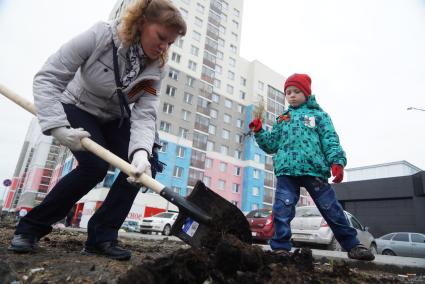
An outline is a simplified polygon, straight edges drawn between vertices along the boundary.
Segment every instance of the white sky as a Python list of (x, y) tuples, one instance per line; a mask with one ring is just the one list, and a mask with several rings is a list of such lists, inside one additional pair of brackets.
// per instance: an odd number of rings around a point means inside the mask
[[(308, 73), (313, 79), (312, 88), (319, 103), (331, 116), (348, 158), (348, 167), (354, 167), (403, 160), (425, 169), (425, 112), (405, 110), (410, 106), (425, 109), (425, 0), (365, 0), (351, 1), (329, 0), (244, 0), (240, 55), (249, 60), (256, 59), (285, 76), (295, 73)], [(99, 20), (106, 19), (116, 0), (40, 0), (36, 1), (14, 0), (0, 0), (0, 82), (26, 98), (32, 101), (32, 78), (50, 54), (57, 50), (60, 45), (75, 35), (83, 31)], [(0, 96), (0, 129), (2, 133), (0, 143), (0, 182), (12, 176), (29, 123), (32, 115)]]

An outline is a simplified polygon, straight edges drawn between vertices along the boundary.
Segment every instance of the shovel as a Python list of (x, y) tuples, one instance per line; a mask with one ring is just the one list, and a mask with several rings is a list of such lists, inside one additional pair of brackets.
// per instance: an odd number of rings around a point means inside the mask
[[(237, 207), (220, 196), (207, 187), (200, 181), (197, 182), (191, 194), (185, 198), (176, 193), (171, 189), (163, 185), (146, 174), (143, 174), (135, 181), (149, 188), (179, 208), (179, 214), (172, 228), (172, 234), (173, 234), (188, 244), (195, 247), (209, 246), (213, 245), (214, 238), (226, 234), (232, 234), (242, 241), (248, 243), (252, 243), (252, 238), (250, 228), (247, 219)], [(130, 176), (133, 168), (133, 166), (100, 145), (88, 138), (82, 138), (81, 143), (86, 150), (96, 155), (125, 173)], [(35, 115), (37, 110), (33, 104), (1, 84), (0, 85), (0, 93), (23, 108)]]

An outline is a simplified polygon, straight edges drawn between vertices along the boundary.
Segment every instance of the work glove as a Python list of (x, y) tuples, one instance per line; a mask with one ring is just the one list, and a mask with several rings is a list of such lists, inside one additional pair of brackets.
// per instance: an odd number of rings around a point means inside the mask
[(58, 140), (60, 144), (67, 147), (72, 151), (85, 151), (85, 150), (81, 143), (81, 139), (83, 138), (90, 137), (90, 133), (86, 131), (82, 128), (74, 128), (62, 126), (63, 127), (58, 127), (51, 130), (51, 135)]
[(134, 153), (131, 165), (133, 166), (133, 169), (131, 173), (132, 176), (129, 176), (127, 179), (128, 182), (132, 184), (138, 184), (135, 180), (143, 174), (141, 173), (144, 173), (151, 177), (152, 176), (150, 163), (148, 160), (148, 152), (144, 150), (138, 150), (138, 151)]
[(338, 164), (334, 164), (331, 166), (331, 170), (332, 176), (335, 178), (331, 181), (335, 183), (340, 183), (343, 179), (344, 173), (343, 166), (342, 166)]
[(255, 133), (259, 132), (262, 128), (262, 123), (260, 118), (255, 118), (254, 120), (249, 123), (249, 128)]

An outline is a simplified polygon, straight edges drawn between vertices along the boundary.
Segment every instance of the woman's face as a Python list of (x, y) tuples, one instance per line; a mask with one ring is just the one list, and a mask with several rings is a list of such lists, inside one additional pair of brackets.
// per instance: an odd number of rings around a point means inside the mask
[(146, 22), (140, 28), (141, 37), (140, 42), (145, 53), (150, 59), (155, 60), (159, 58), (161, 54), (165, 53), (171, 44), (173, 44), (178, 36), (176, 29), (159, 24), (156, 23)]

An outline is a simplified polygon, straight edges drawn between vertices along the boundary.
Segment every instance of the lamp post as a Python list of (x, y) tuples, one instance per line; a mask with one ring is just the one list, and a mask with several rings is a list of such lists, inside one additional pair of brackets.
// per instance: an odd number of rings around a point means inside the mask
[(414, 107), (408, 107), (407, 110), (413, 110), (424, 111), (425, 113), (425, 109), (418, 108)]

